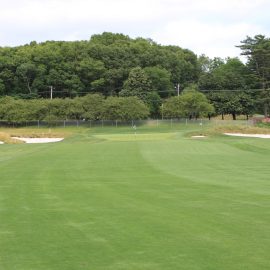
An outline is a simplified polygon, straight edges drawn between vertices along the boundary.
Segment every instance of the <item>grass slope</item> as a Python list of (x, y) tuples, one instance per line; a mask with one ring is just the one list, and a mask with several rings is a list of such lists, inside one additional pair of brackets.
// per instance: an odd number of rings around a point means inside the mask
[(221, 136), (196, 140), (186, 136), (184, 131), (174, 131), (162, 130), (164, 134), (152, 132), (153, 140), (150, 133), (138, 134), (135, 141), (132, 132), (123, 128), (117, 130), (98, 130), (83, 132), (60, 143), (41, 145), (0, 145), (0, 269), (11, 270), (71, 270), (75, 269), (152, 270), (181, 269), (202, 270), (239, 270), (270, 269), (270, 239), (269, 235), (270, 217), (270, 182), (269, 177), (270, 141), (261, 139), (236, 138)]

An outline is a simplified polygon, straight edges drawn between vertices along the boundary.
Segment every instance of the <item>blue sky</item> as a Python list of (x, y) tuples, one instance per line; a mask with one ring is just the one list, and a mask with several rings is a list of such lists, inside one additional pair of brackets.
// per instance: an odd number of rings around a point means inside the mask
[(234, 47), (248, 35), (253, 36), (260, 33), (270, 37), (270, 21), (269, 16), (270, 0), (137, 0), (19, 0), (0, 0), (1, 5), (0, 28), (0, 46), (11, 46), (22, 45), (34, 40), (40, 42), (48, 40), (88, 40), (91, 35), (108, 31), (126, 34), (134, 38), (138, 37), (151, 38), (159, 44), (168, 45), (177, 45), (191, 50), (199, 55), (203, 53), (211, 57), (218, 56), (224, 58), (228, 56), (232, 57), (239, 56), (240, 50)]

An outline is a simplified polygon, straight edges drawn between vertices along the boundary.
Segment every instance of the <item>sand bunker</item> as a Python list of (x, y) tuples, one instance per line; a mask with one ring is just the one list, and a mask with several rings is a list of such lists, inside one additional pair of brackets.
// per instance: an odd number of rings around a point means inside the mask
[(49, 143), (62, 141), (65, 138), (32, 138), (16, 137), (11, 137), (14, 139), (20, 140), (25, 142), (26, 143)]
[(207, 136), (199, 135), (195, 135), (197, 136), (192, 136), (192, 138), (205, 138)]
[(0, 144), (4, 144), (4, 142), (0, 141)]
[(259, 138), (270, 138), (270, 134), (250, 134), (234, 133), (224, 133), (225, 135), (234, 136), (244, 137)]

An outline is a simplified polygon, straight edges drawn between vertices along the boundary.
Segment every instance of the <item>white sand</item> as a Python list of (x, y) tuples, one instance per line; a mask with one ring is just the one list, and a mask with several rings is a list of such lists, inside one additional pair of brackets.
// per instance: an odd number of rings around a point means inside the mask
[(62, 141), (65, 138), (31, 138), (15, 137), (11, 137), (14, 139), (20, 140), (25, 142), (26, 143), (49, 143)]
[(0, 144), (4, 144), (4, 142), (0, 141)]
[(192, 138), (203, 138), (207, 137), (202, 135), (198, 135), (196, 136), (192, 136)]
[(270, 135), (268, 134), (250, 134), (234, 133), (224, 133), (225, 135), (234, 136), (245, 137), (260, 138), (270, 138)]

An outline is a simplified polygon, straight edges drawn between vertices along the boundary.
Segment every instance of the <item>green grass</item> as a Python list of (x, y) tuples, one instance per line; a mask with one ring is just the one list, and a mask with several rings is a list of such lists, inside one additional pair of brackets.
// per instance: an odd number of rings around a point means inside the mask
[(264, 139), (230, 137), (219, 135), (201, 139), (192, 139), (188, 134), (195, 133), (199, 126), (188, 128), (183, 125), (173, 129), (163, 127), (159, 129), (139, 126), (136, 136), (131, 128), (99, 128), (82, 130), (60, 143), (36, 145), (23, 144), (0, 145), (0, 270), (78, 270), (82, 269), (101, 270), (174, 270), (178, 269), (197, 270), (270, 270), (270, 180), (269, 176), (270, 152), (270, 140)]

